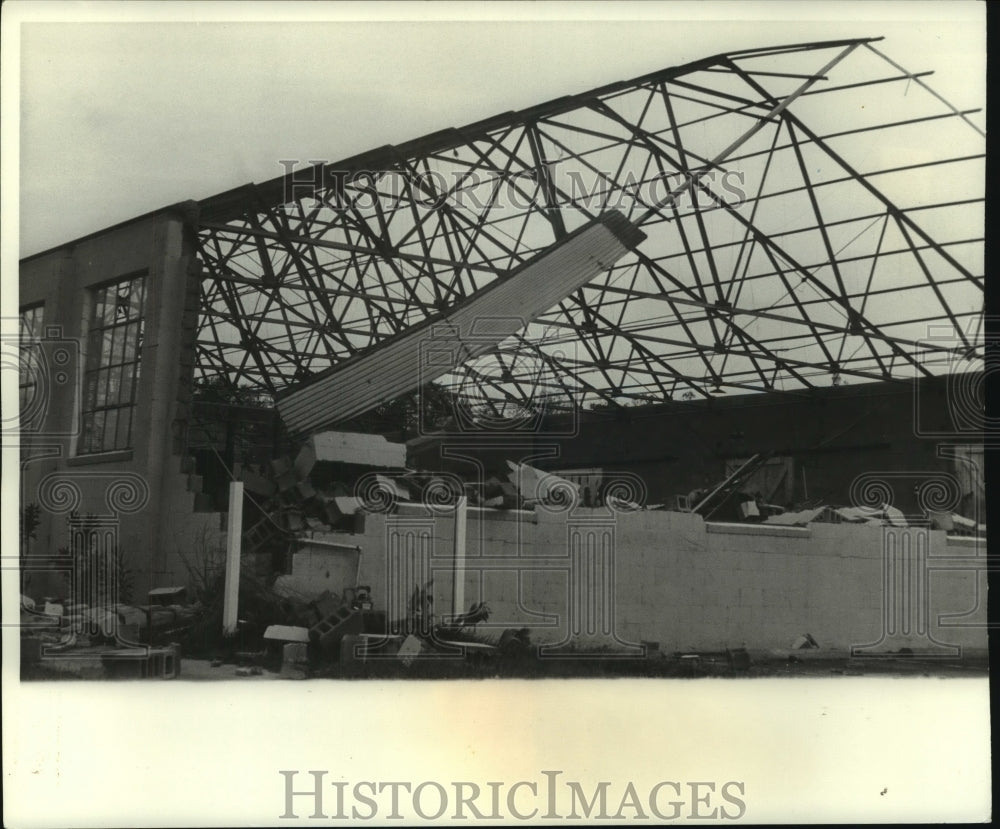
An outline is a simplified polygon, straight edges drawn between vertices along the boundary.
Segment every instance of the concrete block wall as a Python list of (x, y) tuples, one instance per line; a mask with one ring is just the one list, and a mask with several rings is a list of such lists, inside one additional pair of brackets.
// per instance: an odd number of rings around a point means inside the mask
[(183, 457), (170, 454), (166, 459), (167, 473), (163, 475), (160, 540), (163, 551), (161, 568), (150, 576), (150, 580), (160, 586), (190, 586), (189, 566), (198, 566), (202, 558), (219, 565), (224, 564), (226, 541), (225, 513), (193, 511), (196, 494), (189, 486), (188, 474), (182, 470)]
[[(573, 528), (611, 525), (614, 539), (614, 636), (620, 643), (654, 641), (665, 651), (735, 647), (788, 648), (799, 634), (811, 633), (824, 648), (842, 649), (872, 644), (875, 650), (933, 650), (935, 642), (985, 650), (985, 574), (974, 556), (986, 554), (969, 540), (949, 538), (941, 531), (914, 530), (927, 538), (928, 628), (921, 629), (916, 610), (892, 617), (883, 580), (885, 531), (881, 526), (816, 524), (803, 528), (708, 524), (695, 514), (649, 511), (613, 515), (597, 510), (579, 510), (571, 515), (540, 510), (528, 514), (469, 510), (464, 609), (476, 601), (486, 601), (493, 614), (479, 632), (497, 634), (506, 627), (529, 627), (536, 642), (564, 641), (572, 617), (569, 534)], [(359, 583), (372, 585), (376, 607), (386, 609), (387, 575), (387, 529), (420, 521), (419, 507), (408, 507), (398, 515), (368, 515), (364, 534), (325, 536), (361, 549)], [(340, 592), (357, 559), (343, 551), (317, 551), (295, 557), (292, 580), (304, 593)], [(433, 554), (434, 609), (438, 616), (452, 613), (453, 516), (424, 514)], [(579, 635), (576, 643), (608, 646), (611, 639), (599, 632), (597, 636)], [(941, 615), (968, 613), (956, 624)], [(503, 567), (504, 560), (521, 557), (517, 567)], [(415, 583), (402, 586), (408, 596)]]

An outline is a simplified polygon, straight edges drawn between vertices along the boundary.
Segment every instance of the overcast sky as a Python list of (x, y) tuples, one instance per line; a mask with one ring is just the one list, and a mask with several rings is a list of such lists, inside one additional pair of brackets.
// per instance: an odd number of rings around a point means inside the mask
[[(3, 73), (9, 91), (12, 70), (20, 69), (20, 109), (9, 110), (11, 95), (4, 95), (5, 155), (11, 151), (10, 117), (20, 115), (20, 256), (25, 256), (174, 202), (203, 198), (250, 181), (264, 181), (283, 173), (279, 159), (335, 161), (377, 146), (394, 143), (727, 50), (858, 36), (886, 36), (879, 49), (912, 71), (936, 70), (929, 82), (960, 109), (985, 105), (985, 18), (984, 3), (690, 3), (636, 4), (340, 4), (272, 5), (267, 3), (102, 5), (12, 4), (26, 17), (40, 18), (21, 26), (19, 59)], [(279, 16), (289, 21), (246, 22), (251, 18)], [(399, 20), (419, 14), (445, 20)], [(536, 18), (488, 21), (484, 16)], [(160, 19), (126, 23), (142, 14)], [(91, 22), (57, 22), (81, 16)], [(4, 4), (6, 29), (11, 4)]]

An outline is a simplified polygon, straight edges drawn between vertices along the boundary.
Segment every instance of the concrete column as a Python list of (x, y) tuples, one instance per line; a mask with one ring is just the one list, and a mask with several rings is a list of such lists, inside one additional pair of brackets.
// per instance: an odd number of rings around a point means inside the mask
[(230, 637), (237, 632), (238, 616), (238, 602), (240, 578), (242, 530), (243, 482), (234, 481), (230, 483), (226, 547), (226, 565), (224, 587), (223, 634)]
[(464, 612), (464, 592), (466, 561), (467, 496), (463, 494), (458, 498), (455, 509), (454, 548), (453, 589), (453, 614), (457, 615)]
[[(172, 462), (172, 438), (171, 425), (178, 392), (182, 330), (187, 279), (187, 259), (185, 255), (183, 224), (179, 218), (166, 218), (155, 229), (147, 279), (146, 320), (142, 353), (141, 380), (147, 415), (142, 425), (145, 441), (136, 443), (136, 453), (144, 449), (151, 504), (164, 505), (171, 477), (179, 471)], [(162, 509), (151, 509), (149, 513), (148, 540), (150, 553), (151, 587), (159, 586), (158, 581), (166, 577), (169, 527), (162, 515)]]

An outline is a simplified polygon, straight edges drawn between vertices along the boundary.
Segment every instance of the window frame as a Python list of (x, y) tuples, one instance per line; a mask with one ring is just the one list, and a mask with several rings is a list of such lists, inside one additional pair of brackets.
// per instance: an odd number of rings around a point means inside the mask
[[(37, 389), (37, 374), (28, 370), (34, 359), (40, 359), (41, 344), (44, 334), (45, 301), (41, 300), (19, 308), (18, 336), (19, 362), (18, 393), (19, 405), (19, 422), (22, 430), (28, 425), (35, 425), (30, 420), (26, 423), (24, 417), (26, 402), (32, 398), (27, 395), (28, 389)], [(37, 314), (38, 318), (32, 322), (29, 331), (24, 319), (27, 313)]]
[[(135, 429), (135, 414), (144, 340), (145, 318), (148, 300), (148, 271), (143, 270), (112, 279), (89, 287), (87, 296), (84, 362), (80, 395), (80, 426), (74, 456), (83, 458), (132, 449)], [(119, 315), (123, 302), (127, 304), (124, 316)], [(133, 296), (136, 285), (139, 286), (137, 302)], [(126, 285), (130, 288), (123, 296), (121, 288)], [(123, 428), (123, 418), (128, 418)]]

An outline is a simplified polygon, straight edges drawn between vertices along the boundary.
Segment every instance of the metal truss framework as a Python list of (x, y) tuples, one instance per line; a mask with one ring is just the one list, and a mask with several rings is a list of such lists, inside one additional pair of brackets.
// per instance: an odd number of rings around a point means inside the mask
[[(335, 164), (319, 163), (264, 184), (243, 187), (199, 203), (198, 240), (204, 268), (196, 376), (217, 377), (273, 395), (378, 344), (466, 298), (610, 207), (620, 210), (648, 235), (639, 247), (490, 352), (442, 380), (456, 391), (502, 408), (503, 402), (585, 406), (707, 396), (729, 389), (793, 391), (861, 378), (874, 381), (980, 369), (982, 357), (984, 133), (969, 116), (943, 100), (922, 79), (890, 60), (867, 39), (731, 52), (368, 153)], [(779, 101), (810, 78), (815, 82), (780, 115), (767, 117)], [(756, 132), (718, 165), (709, 161), (756, 125)], [(826, 75), (814, 74), (840, 55)]]

